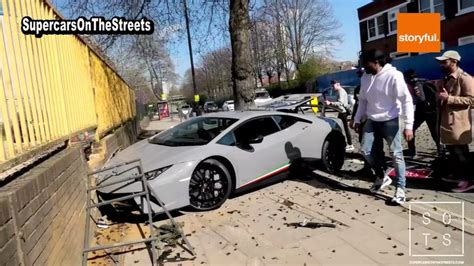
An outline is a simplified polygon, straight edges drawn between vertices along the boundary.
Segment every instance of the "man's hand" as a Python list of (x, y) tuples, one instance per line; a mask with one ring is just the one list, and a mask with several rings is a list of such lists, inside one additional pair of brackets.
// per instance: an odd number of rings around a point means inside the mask
[(442, 88), (442, 90), (438, 92), (437, 97), (439, 99), (443, 101), (446, 101), (448, 99), (449, 95), (445, 88)]
[(404, 137), (406, 141), (411, 141), (413, 138), (414, 137), (413, 130), (409, 129), (405, 129), (404, 132)]
[(416, 96), (420, 97), (421, 93), (420, 89), (418, 86), (414, 88), (415, 94)]
[(331, 105), (331, 102), (327, 100), (324, 101), (325, 105)]

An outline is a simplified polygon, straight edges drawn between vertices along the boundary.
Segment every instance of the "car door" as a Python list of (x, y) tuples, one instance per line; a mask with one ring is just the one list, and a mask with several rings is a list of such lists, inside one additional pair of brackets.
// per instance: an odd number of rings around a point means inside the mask
[(314, 158), (319, 156), (320, 150), (315, 139), (316, 133), (313, 131), (312, 122), (306, 119), (290, 115), (286, 115), (282, 114), (273, 116), (275, 120), (280, 127), (281, 131), (281, 138), (285, 140), (285, 153), (290, 162), (302, 158)]
[[(273, 176), (278, 173), (288, 169), (289, 165), (289, 161), (285, 152), (285, 139), (282, 138), (280, 129), (271, 116), (261, 116), (244, 122), (226, 135), (216, 143), (226, 146), (221, 148), (226, 150), (225, 155), (231, 162), (235, 168), (237, 188), (243, 187)], [(260, 135), (264, 139), (259, 143), (247, 144), (249, 140), (258, 138)]]

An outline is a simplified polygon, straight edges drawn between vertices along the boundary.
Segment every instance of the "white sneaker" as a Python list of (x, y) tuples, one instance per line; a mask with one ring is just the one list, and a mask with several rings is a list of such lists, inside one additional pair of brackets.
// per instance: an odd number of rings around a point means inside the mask
[(370, 190), (372, 193), (376, 193), (381, 190), (383, 189), (392, 183), (392, 179), (389, 176), (385, 175), (384, 174), (384, 178), (377, 178), (373, 185), (370, 189)]
[(392, 198), (392, 202), (396, 203), (400, 205), (401, 205), (406, 202), (406, 198), (404, 189), (398, 188), (397, 186), (394, 197)]
[(353, 145), (348, 145), (345, 147), (345, 151), (347, 152), (350, 151), (354, 151), (355, 149)]

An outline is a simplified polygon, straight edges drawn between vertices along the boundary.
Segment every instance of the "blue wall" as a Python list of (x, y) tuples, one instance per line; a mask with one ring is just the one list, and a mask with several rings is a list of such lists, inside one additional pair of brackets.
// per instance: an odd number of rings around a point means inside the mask
[[(403, 72), (411, 68), (415, 70), (419, 77), (433, 80), (442, 78), (442, 74), (440, 70), (438, 62), (433, 58), (440, 55), (442, 53), (429, 53), (411, 57), (410, 57), (393, 60), (392, 63), (397, 69)], [(339, 80), (344, 85), (359, 85), (359, 80), (356, 74), (356, 70), (349, 70), (326, 74), (317, 79), (319, 86), (319, 90), (330, 86), (330, 81), (334, 79)], [(450, 47), (449, 50), (457, 50), (461, 56), (460, 67), (468, 73), (474, 76), (474, 44), (470, 44), (468, 45), (454, 47)]]

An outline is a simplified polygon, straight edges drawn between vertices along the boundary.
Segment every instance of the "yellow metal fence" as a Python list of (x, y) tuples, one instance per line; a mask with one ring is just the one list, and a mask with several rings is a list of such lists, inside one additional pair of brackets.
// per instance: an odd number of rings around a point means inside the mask
[(14, 158), (31, 150), (60, 139), (66, 138), (72, 134), (92, 127), (96, 128), (96, 137), (101, 135), (135, 116), (135, 97), (133, 92), (114, 70), (108, 65), (81, 39), (73, 35), (43, 35), (42, 39), (31, 35), (24, 35), (21, 31), (21, 20), (25, 15), (35, 19), (61, 19), (60, 15), (44, 0), (0, 0), (0, 163)]

